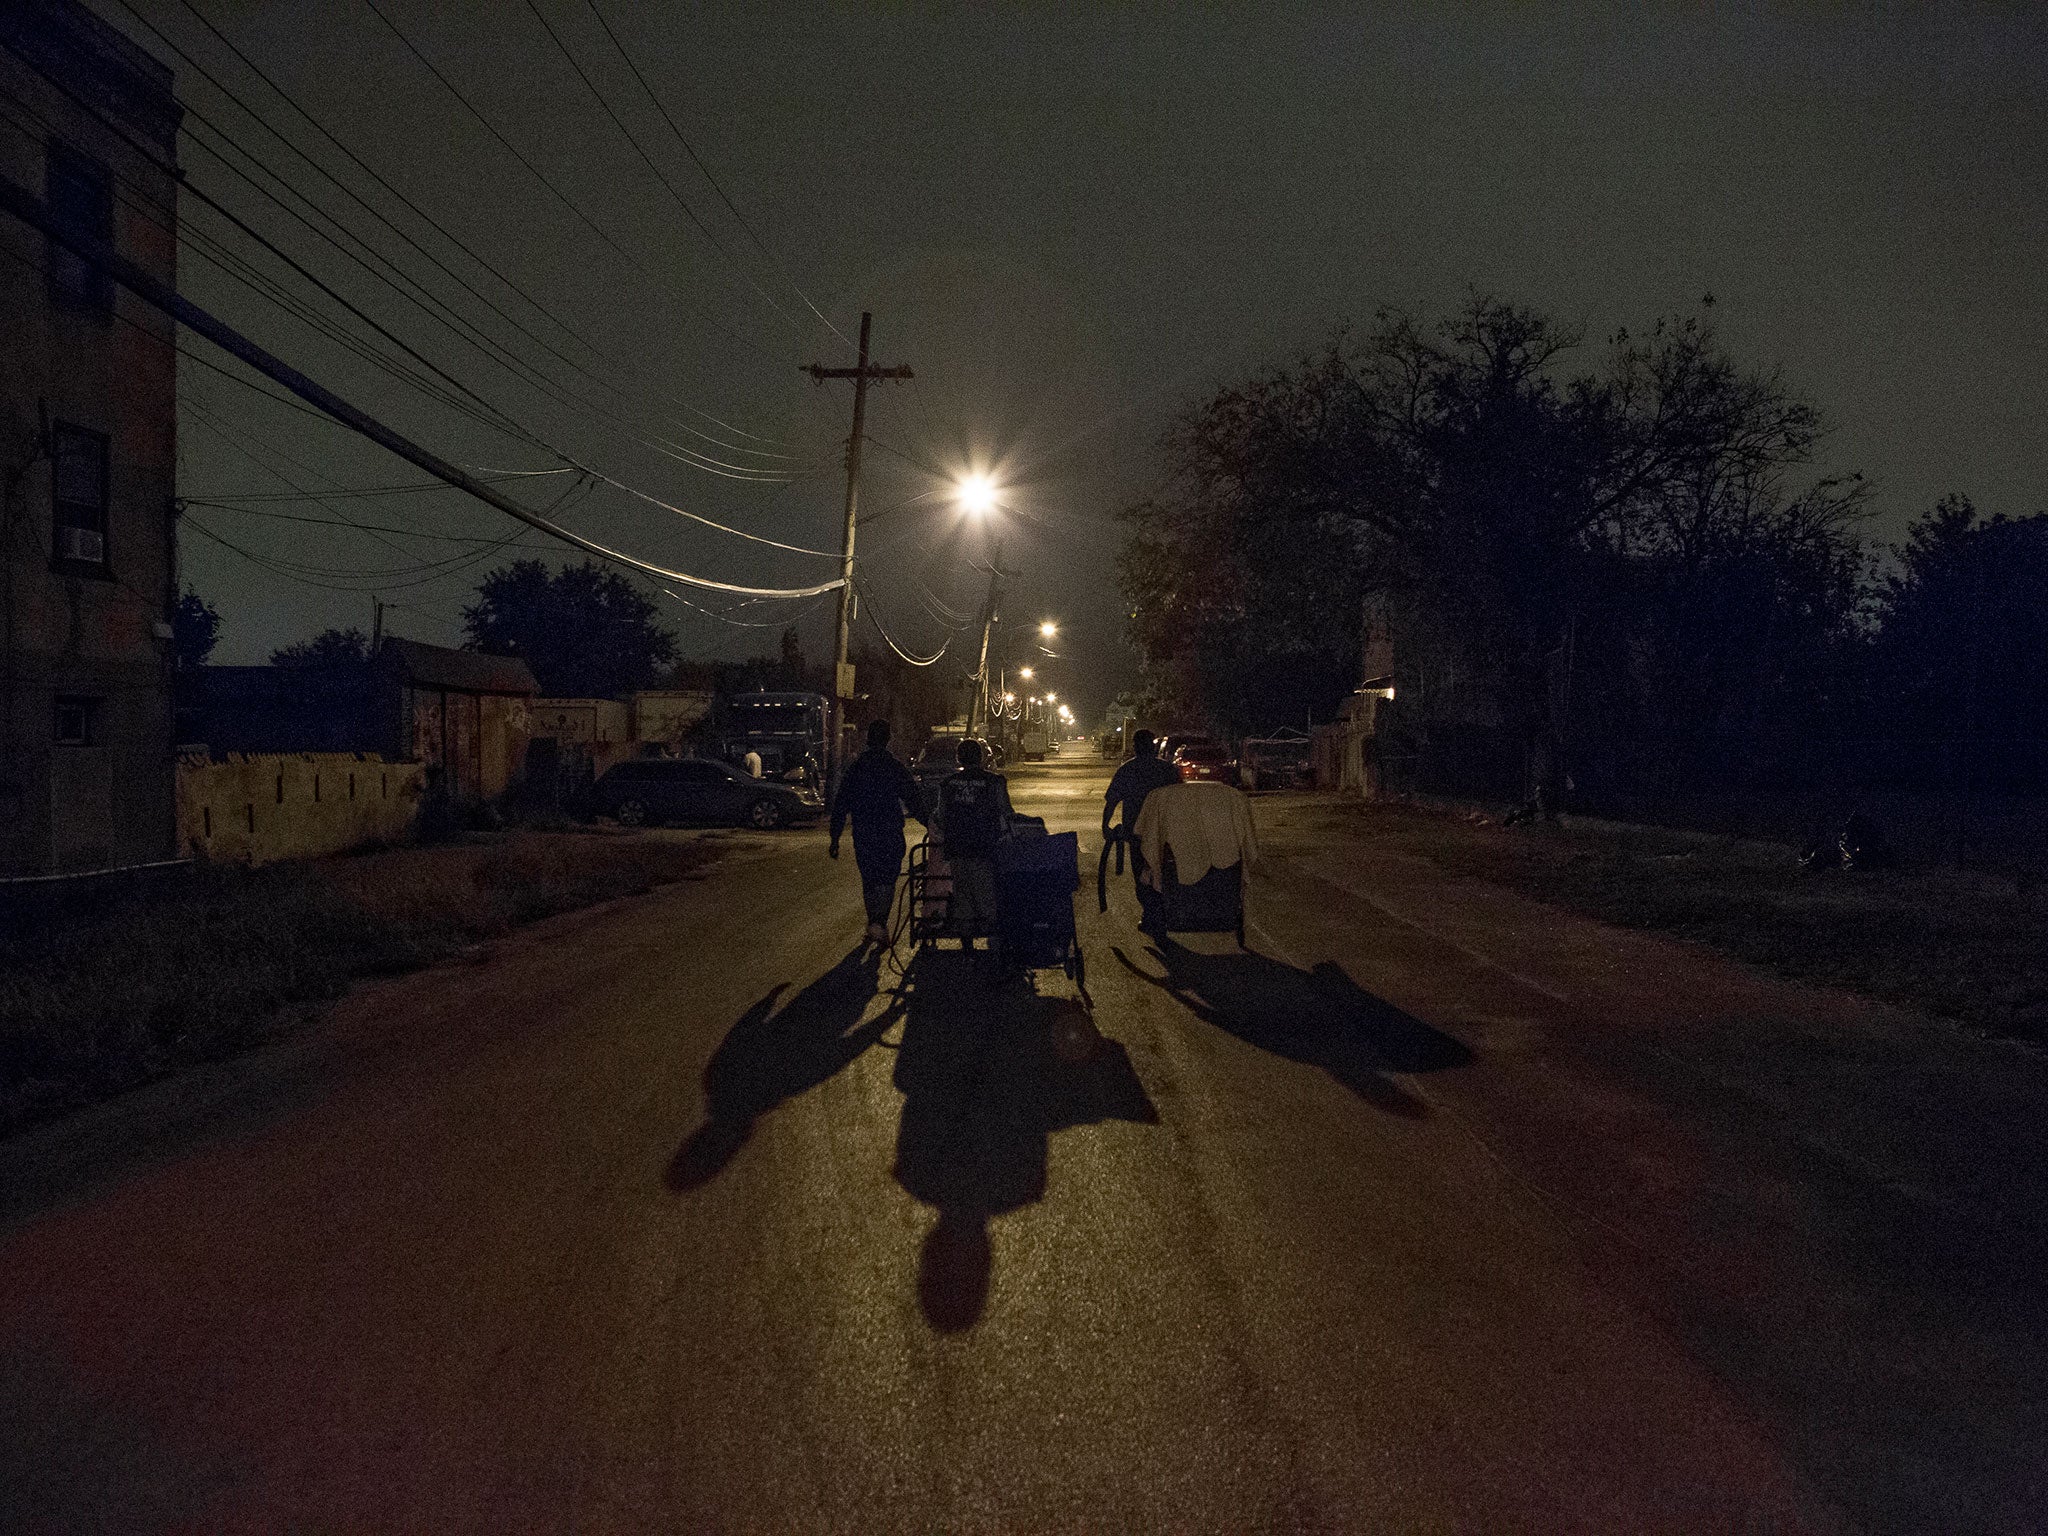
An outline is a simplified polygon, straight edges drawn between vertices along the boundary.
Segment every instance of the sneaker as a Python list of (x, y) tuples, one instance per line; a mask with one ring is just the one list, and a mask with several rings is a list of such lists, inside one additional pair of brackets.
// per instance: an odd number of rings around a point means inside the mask
[(886, 928), (881, 923), (870, 923), (866, 930), (866, 937), (868, 941), (879, 946), (886, 945), (888, 936)]

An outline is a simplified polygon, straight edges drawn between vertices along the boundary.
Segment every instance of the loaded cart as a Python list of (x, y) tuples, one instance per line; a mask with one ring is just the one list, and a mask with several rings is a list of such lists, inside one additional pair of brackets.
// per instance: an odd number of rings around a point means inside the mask
[[(1085, 990), (1085, 962), (1075, 929), (1074, 898), (1080, 887), (1079, 840), (1076, 833), (1047, 834), (1027, 824), (1025, 830), (1001, 840), (995, 855), (997, 913), (992, 939), (1005, 965), (1026, 969), (1059, 968)], [(963, 936), (952, 919), (952, 874), (941, 840), (928, 837), (910, 849), (906, 877), (909, 938), (915, 946)]]
[(997, 943), (1006, 965), (1027, 969), (1059, 967), (1085, 992), (1085, 961), (1076, 932), (1074, 898), (1080, 887), (1079, 838), (1074, 832), (1008, 838), (998, 845), (996, 861), (997, 895)]
[(1132, 834), (1144, 881), (1157, 893), (1154, 908), (1159, 927), (1168, 932), (1232, 932), (1240, 948), (1245, 947), (1245, 900), (1249, 869), (1258, 854), (1248, 799), (1234, 787), (1216, 782), (1192, 782), (1160, 787), (1147, 796)]

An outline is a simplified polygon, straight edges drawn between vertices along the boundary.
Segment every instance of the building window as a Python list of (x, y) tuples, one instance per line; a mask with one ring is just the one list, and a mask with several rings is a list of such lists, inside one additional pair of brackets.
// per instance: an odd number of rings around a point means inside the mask
[[(111, 244), (114, 238), (112, 180), (107, 170), (59, 144), (48, 146), (45, 192), (47, 206), (54, 218), (78, 232)], [(114, 283), (110, 274), (53, 240), (48, 243), (48, 270), (51, 293), (62, 304), (102, 315), (112, 315)]]
[(88, 746), (93, 744), (98, 700), (78, 697), (59, 697), (55, 704), (55, 723), (54, 740), (57, 745)]
[(104, 435), (62, 422), (53, 425), (51, 447), (53, 466), (53, 561), (61, 568), (104, 572), (107, 566), (108, 476), (108, 438)]

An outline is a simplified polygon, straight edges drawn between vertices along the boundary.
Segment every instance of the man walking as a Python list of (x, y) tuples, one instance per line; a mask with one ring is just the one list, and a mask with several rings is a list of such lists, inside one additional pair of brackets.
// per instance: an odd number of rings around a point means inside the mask
[(967, 950), (976, 936), (993, 940), (997, 912), (995, 858), (1011, 809), (1005, 779), (986, 770), (982, 742), (965, 738), (956, 750), (960, 769), (939, 784), (934, 819), (953, 883), (949, 918)]
[(1130, 862), (1141, 913), (1141, 928), (1150, 933), (1156, 929), (1159, 894), (1144, 879), (1145, 866), (1139, 843), (1132, 834), (1144, 801), (1154, 789), (1179, 782), (1179, 774), (1174, 765), (1158, 758), (1155, 734), (1142, 728), (1132, 737), (1133, 756), (1116, 770), (1107, 789), (1102, 820), (1102, 835), (1106, 844), (1112, 835), (1111, 817), (1119, 805), (1123, 806), (1121, 828), (1128, 844)]
[(868, 924), (865, 938), (878, 946), (888, 943), (887, 923), (893, 899), (896, 877), (906, 851), (904, 824), (906, 814), (925, 824), (926, 811), (922, 792), (907, 768), (888, 750), (891, 728), (887, 719), (877, 719), (868, 726), (868, 747), (844, 773), (831, 813), (829, 855), (836, 860), (846, 821), (852, 821), (855, 859), (861, 881)]

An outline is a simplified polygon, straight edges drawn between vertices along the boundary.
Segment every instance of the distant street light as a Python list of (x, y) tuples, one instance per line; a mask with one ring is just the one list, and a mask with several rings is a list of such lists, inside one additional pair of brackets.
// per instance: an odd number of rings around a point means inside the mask
[(1057, 694), (1049, 691), (1045, 696), (1045, 701), (1049, 704), (1057, 703)]
[(1058, 624), (1050, 619), (1040, 622), (1039, 631), (1043, 638), (1050, 639), (1056, 636), (1058, 632)]
[(1034, 677), (1034, 670), (1030, 667), (1026, 666), (1020, 668), (1020, 677), (1028, 681)]

